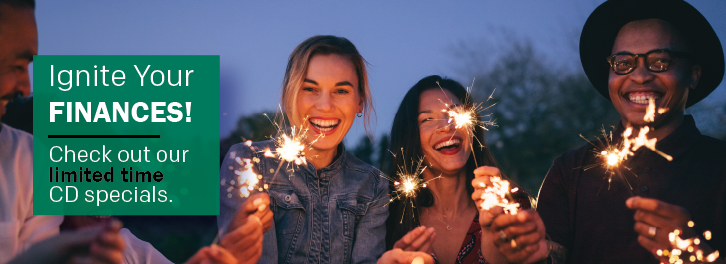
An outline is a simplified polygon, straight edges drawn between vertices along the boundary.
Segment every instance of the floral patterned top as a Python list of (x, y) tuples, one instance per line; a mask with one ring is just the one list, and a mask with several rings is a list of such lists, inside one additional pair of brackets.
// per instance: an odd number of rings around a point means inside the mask
[[(488, 264), (481, 252), (481, 237), (482, 235), (481, 226), (479, 222), (479, 213), (478, 210), (465, 236), (455, 262), (457, 264)], [(532, 208), (531, 202), (528, 194), (520, 190), (519, 192), (515, 192), (517, 202), (519, 202), (522, 210)], [(440, 264), (433, 251), (431, 254), (436, 264)]]
[[(479, 212), (477, 212), (465, 236), (458, 254), (455, 263), (460, 264), (477, 264), (488, 263), (484, 258), (481, 252), (481, 227), (479, 223)], [(434, 259), (435, 263), (438, 264), (439, 262), (437, 258), (433, 252), (431, 254)]]

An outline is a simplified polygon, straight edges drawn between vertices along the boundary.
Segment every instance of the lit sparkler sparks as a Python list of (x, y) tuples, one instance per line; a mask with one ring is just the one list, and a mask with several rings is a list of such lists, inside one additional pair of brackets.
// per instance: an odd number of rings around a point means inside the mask
[(489, 179), (491, 185), (485, 185), (484, 183), (480, 183), (480, 187), (484, 189), (481, 198), (483, 201), (480, 205), (485, 211), (498, 206), (503, 208), (504, 212), (512, 215), (517, 214), (521, 204), (515, 202), (511, 194), (519, 189), (515, 187), (510, 189), (510, 182), (506, 180), (502, 180), (501, 177), (495, 176), (491, 176)]
[(495, 125), (495, 122), (490, 120), (484, 121), (479, 118), (479, 114), (486, 109), (482, 105), (484, 103), (472, 103), (470, 104), (464, 103), (464, 106), (457, 106), (451, 107), (447, 105), (448, 110), (442, 110), (447, 113), (449, 117), (448, 122), (454, 124), (457, 129), (464, 127), (471, 134), (473, 134), (476, 127), (480, 127), (483, 129), (488, 130), (486, 126)]
[[(672, 232), (670, 232), (668, 237), (671, 244), (671, 250), (659, 250), (655, 253), (659, 256), (668, 258), (668, 263), (684, 263), (684, 261), (697, 262), (695, 261), (704, 262), (714, 262), (719, 256), (719, 251), (715, 251), (706, 256), (703, 255), (703, 251), (699, 247), (701, 240), (697, 237), (683, 239), (680, 237), (681, 231), (677, 229)], [(711, 232), (707, 230), (704, 233), (704, 237), (707, 241), (711, 239)], [(689, 221), (687, 226), (692, 227), (694, 226), (693, 221)]]
[[(421, 175), (426, 169), (428, 167), (423, 165), (424, 157), (422, 157), (417, 161), (412, 161), (412, 168), (415, 164), (415, 169), (413, 171), (409, 171), (405, 165), (399, 165), (398, 170), (396, 174), (396, 178), (394, 178), (381, 174), (381, 176), (394, 183), (394, 190), (388, 204), (397, 199), (401, 200), (405, 199), (409, 200), (404, 202), (404, 211), (405, 213), (406, 204), (410, 203), (412, 207), (415, 207), (412, 199), (416, 198), (421, 188), (427, 188), (429, 182), (440, 178), (440, 175), (428, 180), (421, 179)], [(403, 156), (403, 147), (400, 152)], [(403, 219), (403, 213), (402, 215), (401, 224)], [(397, 155), (392, 153), (394, 157)]]
[[(251, 159), (238, 157), (235, 152), (230, 152), (230, 158), (234, 160), (240, 167), (236, 168), (230, 165), (228, 169), (235, 171), (234, 172), (237, 176), (236, 180), (230, 180), (227, 190), (229, 199), (233, 196), (234, 190), (239, 189), (238, 193), (240, 197), (249, 197), (252, 191), (256, 190), (261, 191), (268, 188), (267, 184), (260, 185), (263, 176), (255, 173), (253, 169), (253, 162), (259, 162), (259, 159), (255, 157)], [(251, 141), (248, 141), (244, 144), (251, 148)], [(226, 186), (225, 180), (222, 180), (221, 184)]]
[[(604, 142), (601, 140), (600, 141), (604, 147), (602, 148), (580, 135), (584, 139), (589, 143), (595, 147), (595, 156), (602, 162), (592, 165), (582, 167), (585, 170), (600, 166), (604, 168), (607, 175), (609, 190), (612, 180), (612, 176), (620, 171), (617, 168), (622, 167), (632, 172), (632, 170), (626, 166), (622, 165), (623, 161), (627, 160), (629, 156), (633, 156), (636, 151), (643, 146), (660, 155), (669, 161), (673, 160), (672, 156), (657, 150), (655, 146), (657, 141), (657, 138), (648, 138), (646, 134), (650, 131), (650, 127), (644, 126), (639, 131), (637, 137), (631, 137), (633, 131), (632, 127), (628, 127), (623, 133), (622, 142), (618, 143), (613, 143), (612, 131), (608, 134), (603, 127), (602, 131)], [(644, 116), (644, 121), (649, 122), (654, 122), (655, 112), (656, 114), (655, 100), (649, 97), (649, 105)], [(666, 108), (658, 108), (657, 111), (660, 114), (664, 113), (669, 110)], [(632, 187), (626, 177), (623, 178), (632, 191)]]
[[(632, 172), (630, 168), (622, 164), (625, 159), (633, 153), (630, 150), (630, 140), (624, 140), (618, 143), (613, 142), (612, 131), (608, 132), (603, 127), (601, 130), (603, 138), (598, 139), (603, 147), (600, 146), (586, 139), (583, 135), (579, 135), (594, 147), (595, 147), (594, 153), (596, 158), (601, 162), (591, 165), (582, 167), (585, 171), (597, 167), (604, 167), (608, 185), (608, 190), (610, 189), (610, 185), (612, 181), (612, 177), (618, 172), (620, 167)], [(623, 135), (632, 133), (632, 129), (628, 128)], [(632, 187), (628, 181), (627, 178), (623, 177), (630, 188), (632, 189)], [(633, 173), (633, 175), (638, 176)]]
[(298, 131), (293, 127), (289, 136), (286, 134), (282, 134), (276, 138), (274, 140), (276, 147), (275, 151), (267, 150), (263, 153), (265, 157), (271, 157), (280, 159), (281, 161), (285, 161), (299, 165), (306, 164), (307, 162), (305, 158), (305, 145), (302, 143), (305, 137), (307, 130)]
[[(660, 151), (655, 148), (656, 140), (655, 138), (649, 139), (646, 136), (650, 129), (650, 127), (646, 126), (640, 129), (638, 137), (632, 141), (633, 147), (632, 145), (633, 151), (635, 151), (642, 146), (644, 146), (653, 151), (657, 153), (665, 158), (669, 161), (672, 161), (672, 157)], [(655, 99), (649, 97), (649, 104), (647, 108), (646, 114), (644, 116), (644, 121), (649, 122), (654, 122), (655, 114)], [(666, 108), (659, 108), (657, 113), (661, 114), (669, 110)], [(628, 138), (625, 135), (624, 138)]]
[[(273, 150), (268, 149), (260, 150), (253, 147), (251, 141), (246, 141), (244, 144), (254, 152), (263, 153), (264, 157), (279, 159), (279, 164), (276, 170), (271, 168), (270, 173), (274, 172), (271, 182), (275, 179), (283, 164), (287, 162), (289, 170), (293, 173), (297, 166), (308, 164), (305, 155), (305, 150), (317, 141), (317, 140), (324, 135), (320, 135), (314, 140), (307, 142), (307, 135), (308, 129), (292, 127), (289, 134), (285, 133), (284, 126), (281, 126), (264, 113), (265, 117), (267, 117), (277, 130), (277, 137), (273, 138), (275, 149)], [(229, 169), (234, 171), (237, 178), (228, 182), (222, 180), (221, 185), (229, 184), (227, 190), (229, 199), (232, 197), (232, 191), (239, 187), (239, 195), (242, 197), (248, 197), (253, 191), (257, 190), (261, 192), (269, 188), (268, 183), (262, 183), (263, 176), (254, 172), (253, 167), (253, 163), (259, 163), (260, 159), (256, 157), (250, 158), (244, 158), (237, 156), (235, 152), (231, 152), (229, 158), (234, 160), (239, 167), (229, 166)], [(307, 120), (306, 117), (303, 121)]]
[[(491, 114), (485, 115), (483, 116), (490, 118), (487, 120), (482, 120), (479, 114), (495, 105), (497, 103), (484, 107), (484, 103), (474, 103), (469, 96), (474, 83), (472, 80), (472, 85), (466, 88), (467, 93), (467, 97), (461, 100), (461, 105), (450, 106), (447, 102), (440, 101), (448, 108), (441, 111), (448, 115), (448, 123), (451, 124), (453, 123), (456, 129), (465, 128), (467, 132), (468, 136), (473, 136), (479, 143), (480, 147), (485, 147), (477, 137), (476, 139), (475, 129), (479, 127), (485, 130), (488, 130), (487, 126), (496, 126), (495, 121), (491, 119)], [(486, 100), (487, 102), (493, 98), (493, 94), (496, 89), (495, 89)], [(473, 142), (469, 144), (473, 154)], [(437, 81), (438, 86), (443, 92), (444, 90)], [(450, 98), (446, 98), (450, 101), (452, 101)]]
[[(307, 143), (308, 128), (291, 126), (289, 134), (285, 133), (284, 127), (273, 121), (264, 113), (277, 129), (278, 136), (273, 139), (275, 146), (275, 151), (268, 149), (264, 150), (264, 156), (279, 159), (279, 164), (272, 178), (273, 181), (283, 164), (287, 162), (290, 175), (295, 172), (295, 166), (306, 165), (307, 162), (305, 154), (305, 150), (309, 148), (322, 137), (325, 137), (321, 133), (318, 137)], [(307, 117), (303, 119), (303, 124), (307, 124)], [(289, 165), (293, 163), (293, 167)]]
[[(644, 116), (644, 121), (649, 122), (654, 122), (655, 120), (655, 115), (656, 111), (655, 100), (654, 98), (648, 98), (649, 104), (646, 110), (646, 114)], [(668, 108), (658, 108), (657, 111), (658, 114), (662, 114), (668, 111), (670, 109)]]
[[(656, 142), (657, 140), (654, 138), (648, 139), (646, 135), (650, 129), (650, 128), (646, 126), (640, 129), (638, 137), (631, 140), (632, 146), (632, 151), (635, 151), (641, 147), (644, 146), (660, 155), (669, 161), (672, 161), (672, 156), (666, 154), (660, 151), (655, 148)], [(628, 128), (627, 133), (632, 128)], [(630, 155), (633, 155), (631, 151)]]

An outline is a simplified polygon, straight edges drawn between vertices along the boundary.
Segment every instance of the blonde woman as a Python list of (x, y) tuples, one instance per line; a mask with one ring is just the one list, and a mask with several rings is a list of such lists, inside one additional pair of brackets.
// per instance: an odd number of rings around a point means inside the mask
[[(220, 227), (236, 228), (236, 219), (245, 218), (235, 215), (257, 214), (264, 226), (271, 217), (269, 230), (265, 232), (261, 255), (258, 263), (375, 263), (385, 250), (385, 222), (388, 215), (388, 183), (374, 167), (361, 161), (346, 151), (342, 141), (357, 117), (362, 118), (368, 128), (368, 120), (373, 109), (364, 60), (352, 43), (344, 38), (333, 36), (314, 36), (299, 44), (290, 56), (282, 87), (281, 106), (292, 127), (307, 128), (307, 141), (302, 143), (312, 146), (305, 151), (306, 163), (300, 166), (291, 174), (284, 171), (272, 179), (280, 160), (267, 157), (243, 144), (234, 145), (230, 150), (238, 156), (255, 157), (261, 159), (254, 167), (269, 185), (269, 209), (272, 214), (237, 210), (246, 199), (238, 197), (227, 198), (226, 188), (222, 191), (220, 215), (217, 220)], [(235, 179), (236, 175), (228, 169), (232, 161), (227, 159), (222, 167), (221, 178), (229, 181)], [(272, 140), (252, 143), (254, 149), (276, 148)], [(264, 194), (248, 198), (258, 200), (267, 205), (268, 199)]]

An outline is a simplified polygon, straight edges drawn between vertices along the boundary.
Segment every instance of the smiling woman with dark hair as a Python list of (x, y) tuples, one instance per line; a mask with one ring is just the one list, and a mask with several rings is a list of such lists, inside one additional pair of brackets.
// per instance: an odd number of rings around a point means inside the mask
[[(412, 202), (397, 200), (390, 204), (391, 215), (387, 223), (388, 231), (386, 239), (389, 250), (380, 263), (398, 263), (387, 259), (394, 259), (395, 255), (408, 251), (419, 251), (431, 254), (436, 263), (501, 263), (505, 262), (528, 263), (542, 259), (547, 253), (544, 236), (544, 227), (536, 212), (531, 209), (530, 196), (520, 191), (513, 194), (524, 210), (520, 211), (519, 217), (502, 214), (500, 208), (485, 211), (479, 207), (481, 191), (473, 188), (481, 183), (487, 184), (490, 176), (504, 177), (498, 171), (495, 160), (486, 147), (482, 128), (476, 127), (472, 136), (465, 127), (457, 128), (448, 121), (447, 107), (467, 107), (465, 100), (469, 95), (465, 88), (456, 81), (433, 75), (422, 79), (407, 92), (396, 114), (391, 131), (391, 150), (404, 152), (394, 157), (393, 162), (385, 172), (394, 176), (399, 168), (413, 169), (411, 159), (423, 158), (427, 168), (419, 177), (428, 182), (428, 187), (421, 189)], [(512, 249), (509, 238), (515, 240), (518, 246)]]

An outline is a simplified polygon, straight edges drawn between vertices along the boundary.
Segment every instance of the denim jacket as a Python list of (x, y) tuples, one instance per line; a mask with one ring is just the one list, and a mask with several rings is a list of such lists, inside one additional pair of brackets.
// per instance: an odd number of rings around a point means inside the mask
[[(251, 144), (255, 151), (243, 144), (233, 145), (225, 158), (221, 170), (221, 180), (228, 183), (237, 177), (230, 166), (237, 166), (230, 155), (245, 158), (259, 157), (260, 162), (255, 165), (255, 172), (263, 175), (264, 182), (269, 184), (270, 208), (274, 215), (274, 223), (271, 229), (264, 234), (263, 253), (258, 263), (375, 263), (385, 250), (385, 223), (388, 216), (389, 187), (388, 182), (379, 170), (346, 152), (342, 142), (338, 147), (338, 154), (331, 164), (319, 171), (310, 163), (296, 166), (293, 174), (287, 168), (287, 161), (280, 168), (280, 173), (272, 179), (280, 161), (274, 158), (265, 157), (262, 151), (266, 149), (275, 149), (273, 141), (269, 140)], [(217, 219), (221, 234), (225, 233), (238, 208), (245, 199), (234, 191), (228, 192), (230, 185), (221, 185), (221, 203), (220, 214)]]

